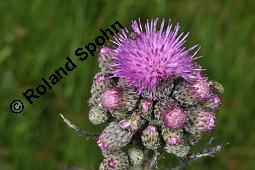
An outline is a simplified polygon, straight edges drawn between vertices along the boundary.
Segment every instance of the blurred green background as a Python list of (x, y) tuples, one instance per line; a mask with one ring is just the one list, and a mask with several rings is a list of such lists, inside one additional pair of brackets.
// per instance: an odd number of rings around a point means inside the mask
[[(41, 78), (46, 78), (55, 70), (66, 62), (65, 57), (70, 56), (74, 57), (74, 50), (85, 45), (93, 40), (99, 33), (100, 28), (104, 29), (117, 20), (123, 25), (128, 26), (132, 20), (139, 17), (143, 19), (159, 17), (171, 18), (174, 23), (180, 22), (181, 31), (190, 32), (187, 47), (199, 43), (202, 47), (199, 54), (205, 56), (198, 61), (203, 67), (208, 68), (206, 72), (211, 78), (220, 82), (225, 86), (225, 92), (223, 96), (224, 104), (222, 108), (217, 114), (217, 128), (213, 134), (216, 138), (215, 143), (231, 143), (216, 158), (206, 158), (195, 162), (187, 169), (255, 169), (255, 68), (255, 1), (251, 0), (194, 0), (190, 1), (178, 0), (174, 1), (160, 0), (127, 0), (123, 1), (103, 0), (95, 0), (91, 1), (77, 0), (70, 1), (64, 0), (0, 0), (0, 100), (0, 170), (7, 170), (19, 169), (23, 170), (68, 169), (98, 169), (102, 156), (94, 141), (89, 141), (77, 135), (63, 123), (58, 113), (63, 113), (66, 117), (82, 128), (92, 131), (99, 131), (106, 125), (94, 126), (88, 121), (88, 108), (87, 101), (90, 95), (90, 88), (93, 76), (98, 70), (98, 64), (96, 58), (91, 57), (82, 63), (76, 60), (77, 68), (31, 105), (26, 101), (22, 95), (28, 88), (34, 88), (41, 83)], [(25, 109), (22, 113), (17, 115), (11, 112), (9, 106), (13, 99), (21, 99), (25, 104)], [(166, 169), (176, 164), (175, 158), (165, 153), (165, 159), (160, 160), (159, 169)]]

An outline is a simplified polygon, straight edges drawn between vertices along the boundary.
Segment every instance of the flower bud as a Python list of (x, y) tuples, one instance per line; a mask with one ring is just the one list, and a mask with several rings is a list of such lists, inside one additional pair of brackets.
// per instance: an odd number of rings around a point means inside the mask
[(112, 87), (104, 90), (104, 91), (100, 97), (100, 105), (104, 110), (109, 111), (112, 113), (112, 116), (118, 118), (116, 119), (122, 118), (127, 116), (126, 112), (131, 111), (136, 107), (136, 102), (137, 104), (138, 97), (132, 90), (119, 87)]
[(113, 52), (111, 48), (104, 46), (100, 49), (98, 60), (99, 62), (99, 67), (101, 68), (102, 72), (112, 72), (113, 70), (113, 57), (112, 59)]
[(147, 119), (151, 117), (151, 113), (153, 108), (153, 101), (149, 99), (142, 99), (140, 103), (139, 107), (141, 111), (142, 115), (143, 118)]
[(103, 152), (108, 152), (115, 151), (125, 146), (131, 141), (133, 134), (134, 133), (130, 131), (122, 128), (120, 127), (119, 123), (113, 122), (111, 122), (103, 131), (100, 135), (97, 142), (98, 146), (100, 147)]
[(182, 130), (172, 130), (167, 128), (163, 128), (162, 132), (163, 138), (167, 145), (179, 145), (183, 144), (183, 135)]
[(109, 88), (105, 90), (101, 96), (100, 100), (102, 105), (105, 110), (116, 110), (122, 108), (124, 104), (123, 99), (123, 92), (120, 88), (114, 87), (110, 88)]
[(208, 111), (201, 109), (197, 109), (190, 112), (188, 118), (189, 116), (189, 120), (187, 123), (185, 128), (191, 133), (193, 134), (197, 133), (210, 131), (214, 129), (216, 124), (216, 120), (215, 113), (210, 111)]
[(129, 159), (132, 166), (138, 166), (142, 165), (142, 164), (144, 160), (144, 154), (142, 150), (138, 148), (134, 147), (136, 148), (131, 148), (128, 153), (129, 153)]
[(95, 106), (91, 108), (89, 112), (89, 119), (91, 122), (92, 123), (98, 125), (96, 124), (100, 124), (106, 122), (108, 120), (108, 116), (107, 113), (102, 110), (98, 107)]
[(100, 103), (100, 96), (104, 91), (106, 89), (113, 86), (114, 83), (112, 79), (111, 79), (109, 74), (98, 73), (95, 77), (91, 88), (91, 95), (92, 95), (90, 99), (89, 98), (89, 102), (90, 106), (98, 106)]
[(150, 125), (143, 131), (141, 138), (142, 138), (142, 142), (145, 147), (149, 149), (155, 150), (159, 147), (160, 143), (159, 134), (156, 126)]
[(182, 128), (186, 120), (186, 114), (181, 107), (180, 107), (176, 105), (174, 106), (169, 106), (169, 107), (164, 109), (163, 113), (161, 114), (161, 118), (163, 121), (165, 126), (171, 129), (175, 129)]
[(218, 96), (214, 95), (211, 95), (205, 102), (204, 104), (203, 102), (203, 106), (206, 108), (214, 110), (220, 109), (219, 108), (221, 105), (221, 100)]
[(118, 152), (112, 153), (108, 155), (106, 155), (106, 157), (100, 165), (99, 170), (127, 170), (129, 168), (129, 164), (128, 157), (125, 153), (121, 151), (122, 152)]
[(191, 84), (190, 89), (191, 87), (192, 94), (197, 100), (201, 101), (207, 98), (210, 94), (210, 90), (209, 85), (206, 81), (200, 80), (198, 81), (197, 81)]
[(210, 90), (209, 85), (205, 80), (197, 80), (197, 81), (190, 83), (183, 81), (179, 82), (176, 86), (176, 89), (173, 94), (173, 97), (183, 105), (194, 105), (208, 98), (210, 94)]

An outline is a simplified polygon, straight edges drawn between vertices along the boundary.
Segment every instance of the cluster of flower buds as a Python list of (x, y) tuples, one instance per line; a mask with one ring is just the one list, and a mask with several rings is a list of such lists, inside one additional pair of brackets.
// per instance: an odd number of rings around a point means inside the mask
[(185, 157), (190, 151), (190, 146), (196, 144), (204, 133), (212, 131), (215, 127), (216, 120), (215, 113), (221, 104), (221, 100), (218, 94), (223, 93), (223, 87), (218, 83), (210, 80), (204, 75), (203, 70), (195, 61), (197, 51), (191, 55), (190, 52), (198, 46), (187, 49), (183, 46), (187, 35), (180, 34), (178, 37), (179, 26), (172, 28), (170, 21), (164, 32), (164, 25), (165, 21), (163, 20), (159, 30), (157, 30), (157, 19), (147, 22), (144, 28), (139, 21), (132, 22), (132, 33), (126, 29), (113, 40), (113, 47), (108, 47), (104, 46), (100, 51), (99, 56), (99, 65), (102, 71), (96, 75), (93, 82), (91, 91), (89, 119), (93, 124), (109, 123), (99, 136), (97, 140), (97, 143), (102, 152), (104, 159), (100, 165), (100, 170), (123, 170), (133, 167), (145, 166), (146, 159), (149, 159), (147, 153), (151, 152), (160, 153), (164, 151), (175, 155), (178, 157)]

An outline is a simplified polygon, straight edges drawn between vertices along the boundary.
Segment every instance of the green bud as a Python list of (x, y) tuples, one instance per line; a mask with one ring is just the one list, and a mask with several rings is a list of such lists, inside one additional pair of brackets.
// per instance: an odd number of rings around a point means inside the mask
[(142, 164), (144, 160), (144, 154), (142, 150), (138, 148), (134, 147), (136, 148), (131, 148), (128, 153), (129, 153), (129, 159), (132, 166), (138, 166), (142, 165)]
[(105, 122), (108, 120), (108, 116), (107, 113), (102, 110), (98, 107), (92, 107), (89, 112), (89, 119), (91, 122), (92, 123), (97, 125)]
[(141, 138), (142, 138), (142, 142), (145, 147), (149, 149), (155, 150), (159, 147), (160, 143), (159, 134), (156, 126), (150, 125), (143, 131)]

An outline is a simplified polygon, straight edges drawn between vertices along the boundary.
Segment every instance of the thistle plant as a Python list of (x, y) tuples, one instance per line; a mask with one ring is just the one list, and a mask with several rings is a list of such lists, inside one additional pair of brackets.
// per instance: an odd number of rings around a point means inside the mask
[[(195, 61), (201, 56), (197, 56), (199, 49), (198, 44), (187, 49), (184, 45), (188, 34), (179, 33), (179, 25), (173, 26), (170, 21), (166, 24), (164, 19), (158, 26), (158, 19), (147, 21), (144, 27), (140, 21), (133, 21), (131, 25), (131, 30), (125, 29), (112, 40), (112, 46), (103, 46), (100, 51), (98, 60), (101, 71), (94, 78), (91, 90), (89, 119), (95, 125), (107, 123), (105, 128), (99, 135), (85, 132), (63, 117), (67, 124), (81, 134), (90, 137), (95, 138), (104, 158), (99, 167), (100, 170), (120, 170), (131, 169), (134, 167), (142, 169), (155, 169), (159, 158), (162, 153), (166, 152), (180, 158), (181, 164), (175, 169), (181, 169), (200, 157), (211, 156), (222, 149), (224, 145), (218, 145), (214, 147), (207, 146), (197, 153), (191, 153), (190, 147), (198, 143), (203, 134), (212, 132), (216, 125), (216, 111), (221, 107), (221, 101), (220, 94), (223, 93), (223, 87), (218, 82), (212, 81), (204, 74), (204, 69)], [(209, 145), (213, 142), (210, 140)]]

